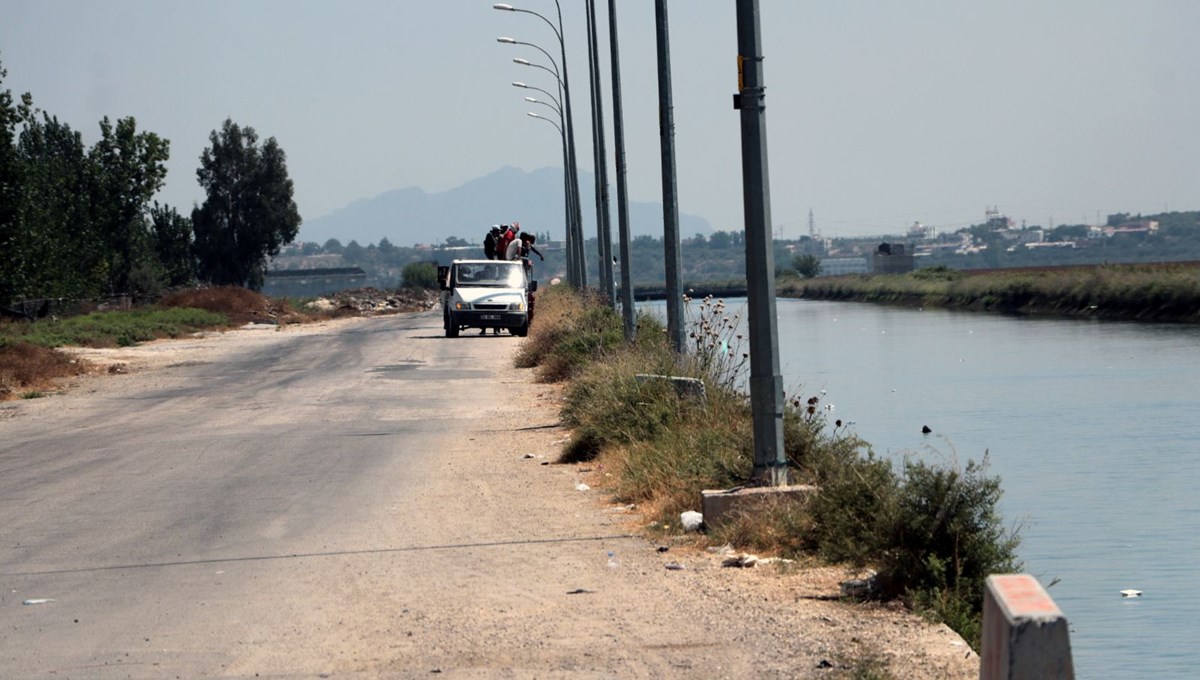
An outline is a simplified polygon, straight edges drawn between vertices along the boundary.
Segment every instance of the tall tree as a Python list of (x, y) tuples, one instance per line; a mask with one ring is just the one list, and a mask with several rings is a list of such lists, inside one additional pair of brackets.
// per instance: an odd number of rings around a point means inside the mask
[(151, 224), (153, 231), (154, 250), (157, 256), (160, 269), (162, 282), (169, 286), (189, 285), (195, 278), (195, 263), (193, 255), (193, 227), (191, 219), (181, 215), (172, 207), (159, 205), (156, 201), (150, 212)]
[(94, 166), (93, 199), (95, 227), (104, 244), (107, 257), (108, 287), (110, 293), (144, 293), (157, 285), (155, 247), (148, 219), (151, 199), (164, 183), (167, 172), (165, 164), (169, 156), (169, 142), (152, 132), (138, 132), (134, 117), (121, 118), (114, 126), (106, 116), (100, 123), (101, 138), (90, 150), (89, 156)]
[(241, 127), (227, 118), (221, 129), (210, 134), (211, 147), (204, 150), (196, 177), (207, 194), (206, 202), (192, 211), (198, 275), (211, 283), (241, 285), (257, 290), (261, 288), (268, 259), (278, 254), (281, 248), (295, 239), (301, 220), (293, 195), (293, 184), (287, 174), (285, 154), (273, 136), (259, 146), (257, 133), (251, 126)]

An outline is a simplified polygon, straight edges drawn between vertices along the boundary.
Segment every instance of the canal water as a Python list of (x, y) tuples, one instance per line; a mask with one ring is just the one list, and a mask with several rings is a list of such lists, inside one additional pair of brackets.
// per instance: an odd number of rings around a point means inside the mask
[[(1068, 618), (1078, 678), (1195, 677), (1200, 671), (1200, 423), (1200, 326), (1038, 319), (935, 310), (898, 309), (873, 304), (781, 300), (777, 304), (782, 376), (787, 394), (815, 395), (833, 407), (829, 419), (841, 418), (878, 453), (899, 461), (907, 456), (955, 465), (988, 457), (990, 471), (1002, 479), (1001, 511), (1008, 522), (1022, 524), (1019, 554), (1027, 571), (1040, 579)], [(1122, 589), (1142, 590), (1141, 598), (1122, 598)]]

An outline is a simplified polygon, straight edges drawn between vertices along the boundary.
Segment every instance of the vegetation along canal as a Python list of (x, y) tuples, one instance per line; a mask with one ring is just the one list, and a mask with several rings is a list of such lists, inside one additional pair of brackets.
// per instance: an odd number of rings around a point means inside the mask
[[(1194, 641), (1200, 633), (1200, 591), (1193, 587), (1194, 565), (1200, 561), (1200, 418), (1200, 326), (1046, 319), (863, 304), (779, 299), (778, 306), (781, 370), (788, 395), (819, 396), (833, 426), (836, 420), (871, 444), (876, 453), (898, 461), (907, 455), (934, 461), (980, 459), (987, 453), (991, 472), (1001, 477), (1004, 495), (999, 506), (1007, 522), (1023, 524), (1019, 553), (1026, 566), (1048, 589), (1069, 619), (1078, 677), (1130, 678), (1187, 676), (1200, 662)], [(1141, 598), (1121, 598), (1125, 587), (1145, 591)], [(730, 300), (731, 314), (743, 306)]]

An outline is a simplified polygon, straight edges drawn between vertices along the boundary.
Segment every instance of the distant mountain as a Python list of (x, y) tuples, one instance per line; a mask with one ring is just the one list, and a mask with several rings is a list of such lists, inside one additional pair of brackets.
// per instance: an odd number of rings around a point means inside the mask
[[(395, 246), (409, 246), (419, 243), (442, 243), (449, 237), (459, 237), (471, 242), (480, 242), (491, 224), (519, 221), (523, 229), (538, 232), (549, 232), (554, 240), (564, 237), (563, 174), (559, 168), (543, 168), (529, 172), (508, 166), (444, 192), (431, 194), (417, 188), (399, 189), (356, 201), (325, 216), (303, 223), (297, 240), (322, 244), (334, 237), (344, 245), (353, 240), (364, 246), (386, 237)], [(662, 203), (630, 202), (630, 230), (633, 235), (662, 236)], [(590, 238), (596, 235), (594, 178), (581, 172), (580, 181), (585, 235)], [(679, 218), (681, 237), (712, 233), (713, 229), (706, 219), (682, 213)], [(615, 183), (610, 189), (612, 204), (610, 221), (615, 242), (617, 233)]]

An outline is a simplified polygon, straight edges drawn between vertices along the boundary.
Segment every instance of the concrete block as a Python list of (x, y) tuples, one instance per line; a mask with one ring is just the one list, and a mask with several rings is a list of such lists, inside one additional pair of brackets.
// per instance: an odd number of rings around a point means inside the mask
[(719, 526), (736, 513), (754, 512), (764, 504), (782, 499), (802, 501), (817, 491), (817, 487), (809, 485), (796, 485), (792, 486), (739, 488), (731, 490), (705, 490), (700, 493), (705, 526), (711, 528)]
[(1040, 679), (1073, 680), (1074, 675), (1067, 619), (1037, 580), (1029, 574), (1002, 574), (987, 577), (984, 599), (980, 680), (1009, 680)]

